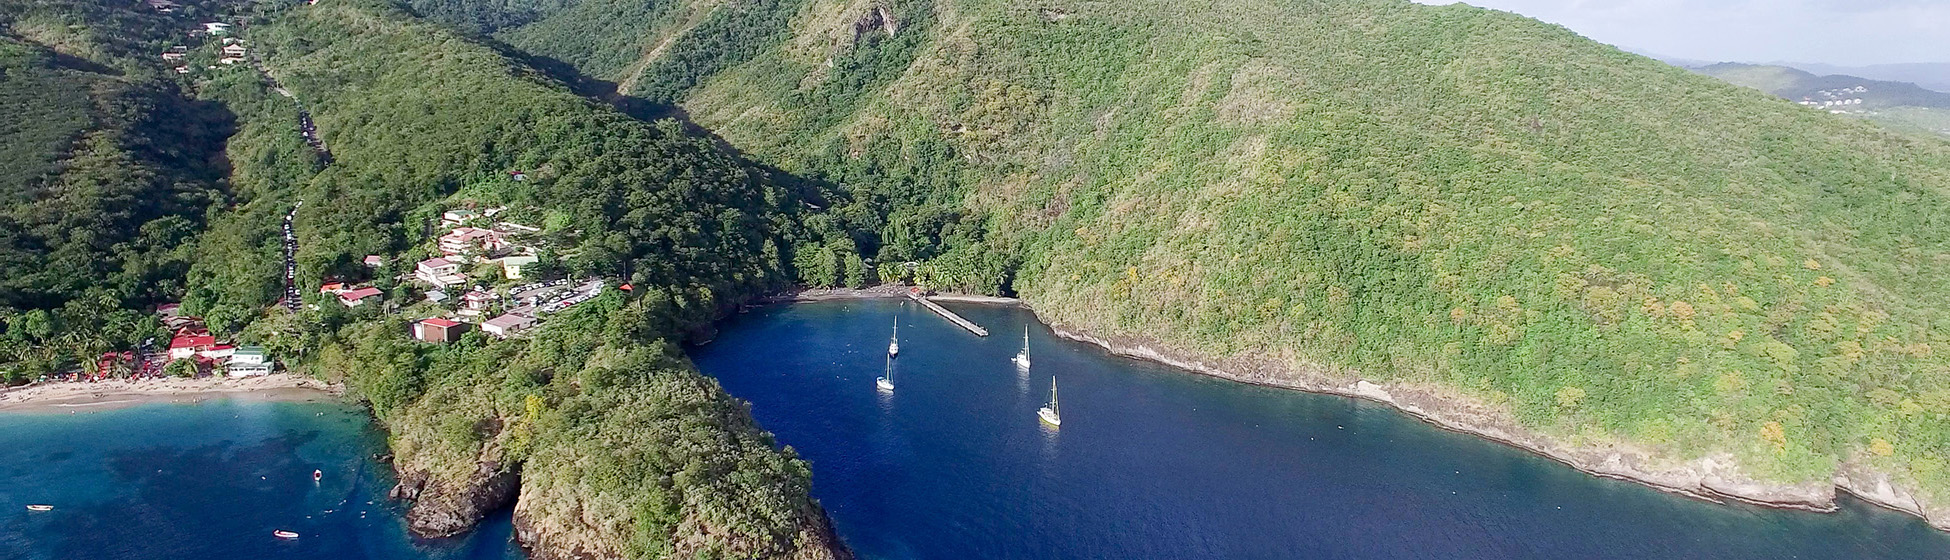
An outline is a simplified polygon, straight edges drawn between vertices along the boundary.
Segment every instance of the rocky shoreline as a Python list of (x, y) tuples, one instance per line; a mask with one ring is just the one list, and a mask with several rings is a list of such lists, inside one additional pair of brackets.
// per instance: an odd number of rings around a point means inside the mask
[(1831, 480), (1786, 484), (1756, 480), (1742, 473), (1731, 456), (1713, 456), (1677, 464), (1658, 460), (1652, 451), (1622, 443), (1574, 446), (1521, 426), (1503, 412), (1441, 388), (1400, 383), (1378, 384), (1351, 374), (1322, 368), (1301, 370), (1266, 360), (1238, 359), (1215, 360), (1195, 353), (1177, 350), (1154, 340), (1100, 336), (1072, 326), (1048, 322), (1056, 336), (1101, 347), (1114, 355), (1146, 360), (1205, 375), (1250, 384), (1361, 399), (1384, 404), (1438, 428), (1479, 437), (1535, 453), (1594, 476), (1635, 482), (1663, 491), (1718, 503), (1732, 500), (1761, 506), (1823, 512), (1836, 511), (1839, 491), (1879, 506), (1919, 517), (1935, 528), (1950, 531), (1950, 504), (1932, 504), (1905, 490), (1891, 476), (1851, 462), (1841, 466)]

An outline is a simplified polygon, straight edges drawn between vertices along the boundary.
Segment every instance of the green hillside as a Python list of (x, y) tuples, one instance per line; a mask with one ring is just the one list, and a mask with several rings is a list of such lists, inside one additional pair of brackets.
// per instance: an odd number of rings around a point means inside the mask
[[(376, 2), (330, 0), (290, 10), (245, 34), (278, 81), (309, 109), (334, 159), (325, 164), (294, 139), (295, 108), (242, 67), (209, 83), (210, 94), (238, 109), (246, 124), (230, 144), (238, 190), (251, 199), (211, 226), (184, 305), (271, 347), (289, 365), (346, 383), (388, 428), (396, 466), (418, 495), (408, 516), (416, 532), (438, 536), (464, 530), (490, 511), (515, 502), (525, 544), (556, 556), (588, 553), (611, 557), (844, 558), (845, 554), (810, 496), (807, 467), (757, 427), (743, 408), (688, 365), (676, 344), (708, 326), (721, 307), (782, 285), (792, 237), (791, 195), (737, 158), (669, 123), (645, 123), (579, 97), (500, 52)], [(414, 306), (421, 292), (386, 277), (429, 255), (428, 223), (444, 210), (467, 204), (506, 206), (514, 218), (542, 225), (560, 273), (632, 284), (552, 317), (532, 336), (498, 342), (474, 332), (453, 345), (425, 345), (404, 337), (416, 307), (399, 314), (327, 303), (314, 312), (258, 314), (276, 295), (274, 280), (278, 219), (300, 199), (298, 264), (303, 282), (371, 276), (399, 305)], [(399, 266), (374, 274), (358, 263), (367, 254), (386, 255)]]
[(233, 124), (225, 109), (185, 98), (174, 83), (161, 79), (155, 70), (123, 56), (149, 29), (129, 21), (110, 21), (88, 26), (55, 16), (55, 11), (71, 6), (56, 2), (0, 1), (0, 113), (9, 117), (0, 121), (0, 323), (7, 325), (0, 339), (0, 383), (17, 383), (74, 363), (90, 364), (101, 351), (124, 348), (158, 332), (155, 320), (141, 309), (181, 291), (190, 256), (182, 247), (201, 227), (206, 210), (223, 200), (225, 164), (218, 153)]
[[(1950, 370), (1949, 243), (1950, 144), (1892, 134), (1591, 42), (1563, 29), (1497, 11), (1401, 2), (1047, 2), (809, 0), (804, 2), (663, 5), (632, 25), (556, 25), (549, 19), (498, 33), (517, 48), (571, 62), (638, 95), (676, 101), (694, 120), (760, 160), (825, 183), (834, 219), (854, 229), (861, 253), (886, 261), (923, 260), (923, 282), (1023, 296), (1049, 319), (1104, 334), (1144, 337), (1213, 355), (1256, 357), (1383, 380), (1429, 383), (1504, 407), (1526, 424), (1573, 441), (1629, 440), (1675, 459), (1732, 453), (1755, 476), (1778, 481), (1825, 481), (1844, 460), (1875, 465), (1939, 496), (1950, 496)], [(735, 33), (717, 26), (728, 9), (790, 15), (782, 22), (757, 16)]]

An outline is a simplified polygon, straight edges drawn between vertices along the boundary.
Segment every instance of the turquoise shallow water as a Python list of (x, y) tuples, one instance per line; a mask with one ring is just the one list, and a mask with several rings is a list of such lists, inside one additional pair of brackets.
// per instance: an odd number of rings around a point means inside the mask
[[(161, 404), (86, 413), (0, 413), (0, 559), (42, 560), (229, 559), (515, 560), (523, 556), (512, 543), (508, 515), (503, 511), (470, 536), (431, 542), (408, 536), (398, 508), (383, 498), (393, 481), (390, 469), (372, 457), (384, 451), (384, 439), (363, 409), (336, 403), (287, 403), (217, 400), (193, 405)], [(295, 542), (276, 539), (271, 532), (282, 528), (302, 534)], [(28, 512), (25, 504), (54, 504), (53, 512)], [(311, 480), (314, 469), (325, 473), (318, 483)]]
[[(1523, 451), (1431, 427), (1373, 403), (1236, 384), (1108, 355), (1099, 349), (1056, 339), (1021, 309), (951, 305), (997, 335), (979, 339), (911, 304), (883, 301), (848, 301), (766, 308), (730, 320), (714, 343), (692, 351), (695, 362), (736, 396), (749, 400), (759, 422), (812, 463), (815, 492), (848, 542), (867, 559), (925, 559), (1502, 559), (1925, 560), (1950, 558), (1950, 538), (1916, 519), (1848, 500), (1839, 514), (1821, 514), (1709, 503), (1668, 495), (1631, 483), (1595, 478)], [(1052, 374), (1061, 380), (1064, 425), (1056, 430), (1041, 427), (1033, 412), (1045, 399)], [(1034, 368), (1022, 375), (1009, 363), (1025, 325), (1031, 326)], [(890, 364), (885, 355), (889, 325), (900, 321), (902, 355)], [(876, 392), (873, 378), (892, 371), (898, 388), (891, 396)]]

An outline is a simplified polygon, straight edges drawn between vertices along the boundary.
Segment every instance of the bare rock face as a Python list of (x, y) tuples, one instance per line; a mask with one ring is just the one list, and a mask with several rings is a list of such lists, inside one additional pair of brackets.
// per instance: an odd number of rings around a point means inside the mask
[(390, 498), (413, 502), (406, 515), (410, 531), (419, 537), (440, 538), (457, 535), (474, 527), (490, 512), (504, 506), (514, 499), (519, 479), (514, 469), (493, 461), (482, 461), (464, 484), (455, 484), (433, 479), (423, 472), (401, 472), (400, 481), (389, 493)]

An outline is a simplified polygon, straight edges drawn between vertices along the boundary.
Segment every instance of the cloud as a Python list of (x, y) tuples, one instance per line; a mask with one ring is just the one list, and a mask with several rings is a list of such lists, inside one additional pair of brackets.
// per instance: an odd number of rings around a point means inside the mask
[[(1950, 3), (1942, 0), (1470, 0), (1468, 4), (1513, 12), (1558, 24), (1598, 41), (1678, 57), (1707, 60), (1819, 62), (1846, 65), (1904, 62), (1932, 62), (1950, 60)], [(1438, 0), (1417, 0), (1432, 4), (1451, 3)]]

